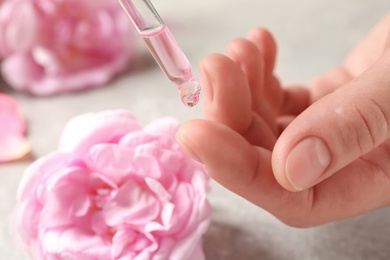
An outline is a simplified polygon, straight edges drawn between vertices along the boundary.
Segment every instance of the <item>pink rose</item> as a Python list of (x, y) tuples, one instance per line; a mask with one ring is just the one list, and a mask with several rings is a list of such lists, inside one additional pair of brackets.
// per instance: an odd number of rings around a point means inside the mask
[(0, 6), (0, 54), (4, 59), (1, 70), (6, 81), (15, 89), (29, 92), (36, 95), (48, 95), (63, 92), (79, 90), (85, 88), (105, 84), (116, 74), (124, 70), (129, 62), (130, 58), (134, 57), (135, 47), (132, 28), (116, 0), (7, 0)]
[(184, 153), (173, 137), (179, 124), (173, 118), (164, 118), (154, 122), (142, 129), (130, 113), (120, 110), (78, 116), (68, 123), (61, 137), (59, 150), (38, 160), (26, 170), (19, 189), (15, 220), (18, 233), (36, 259), (100, 259), (104, 260), (113, 259), (143, 259), (176, 259), (195, 260), (204, 259), (201, 243), (201, 239), (208, 227), (210, 221), (211, 209), (206, 197), (208, 179), (201, 166)]
[(27, 154), (30, 150), (30, 146), (24, 137), (25, 129), (26, 128), (25, 123), (21, 115), (17, 101), (11, 97), (0, 93), (0, 162), (4, 162), (13, 160), (18, 159), (22, 157)]

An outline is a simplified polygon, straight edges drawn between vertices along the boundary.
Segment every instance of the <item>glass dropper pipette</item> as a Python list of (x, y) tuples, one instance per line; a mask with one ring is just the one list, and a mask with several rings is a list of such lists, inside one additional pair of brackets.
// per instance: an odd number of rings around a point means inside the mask
[(200, 90), (200, 84), (194, 77), (191, 65), (177, 42), (168, 28), (164, 23), (154, 7), (149, 0), (118, 0), (120, 4), (136, 28), (139, 34), (143, 39), (149, 50), (160, 67), (169, 80), (175, 84), (178, 87), (182, 102), (186, 105), (191, 107), (197, 104), (199, 100)]

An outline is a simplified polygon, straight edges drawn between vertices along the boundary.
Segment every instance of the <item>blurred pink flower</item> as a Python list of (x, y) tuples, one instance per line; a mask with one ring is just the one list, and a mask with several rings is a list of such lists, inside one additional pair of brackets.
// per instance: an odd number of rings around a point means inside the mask
[(1, 69), (3, 76), (9, 85), (18, 90), (26, 91), (36, 95), (48, 95), (102, 85), (106, 83), (116, 74), (124, 70), (135, 53), (134, 35), (129, 22), (119, 4), (114, 0), (7, 0), (0, 6), (0, 56), (4, 59)]
[(13, 160), (18, 159), (22, 157), (27, 154), (30, 150), (30, 146), (24, 137), (25, 129), (25, 124), (23, 119), (20, 113), (19, 108), (17, 101), (9, 96), (0, 93), (0, 162), (4, 162)]
[(18, 202), (15, 217), (17, 232), (36, 259), (123, 259), (143, 259), (176, 259), (197, 260), (204, 259), (201, 240), (210, 222), (211, 208), (206, 197), (208, 179), (201, 166), (190, 158), (179, 146), (173, 138), (178, 126), (176, 119), (164, 118), (151, 123), (142, 129), (130, 113), (120, 110), (78, 116), (69, 122), (62, 135), (58, 151), (40, 159), (28, 168), (19, 187)]

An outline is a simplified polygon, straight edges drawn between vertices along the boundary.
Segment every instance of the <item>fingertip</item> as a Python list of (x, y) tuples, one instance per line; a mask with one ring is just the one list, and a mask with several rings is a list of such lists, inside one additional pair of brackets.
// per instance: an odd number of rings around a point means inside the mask
[[(226, 48), (226, 53), (228, 57), (240, 64), (242, 64), (242, 61), (248, 60), (252, 60), (257, 61), (262, 58), (260, 55), (259, 49), (257, 47), (254, 43), (247, 39), (239, 38), (238, 38), (231, 41)], [(246, 69), (245, 67), (242, 69)]]
[(252, 96), (252, 102), (255, 108), (259, 106), (262, 101), (262, 96), (264, 76), (264, 67), (262, 53), (261, 55), (260, 51), (254, 43), (247, 39), (243, 39), (239, 38), (241, 39), (236, 39), (230, 42), (226, 49), (226, 54), (239, 65), (241, 69), (245, 74), (248, 81)]
[(201, 63), (201, 82), (203, 86), (205, 99), (203, 105), (205, 116), (208, 119), (222, 123), (232, 128), (238, 132), (245, 132), (252, 120), (251, 97), (249, 86), (247, 81), (245, 75), (237, 64), (229, 58), (220, 54), (213, 54), (206, 57)]
[(257, 45), (261, 45), (257, 47), (267, 47), (267, 50), (275, 54), (276, 54), (277, 50), (277, 46), (275, 38), (271, 32), (265, 28), (261, 27), (257, 27), (253, 29), (248, 33), (248, 39), (255, 43)]
[(180, 126), (175, 136), (176, 141), (180, 144), (183, 149), (195, 160), (202, 163), (202, 162), (197, 153), (197, 150), (195, 146), (195, 149), (191, 139), (192, 133), (191, 129), (195, 129), (196, 125), (195, 119), (191, 121), (186, 122)]
[[(202, 89), (205, 98), (205, 102), (207, 103), (211, 103), (213, 101), (214, 97), (214, 93), (213, 89), (212, 80), (210, 76), (213, 72), (218, 73), (220, 73), (219, 70), (220, 67), (223, 67), (223, 65), (220, 65), (225, 63), (224, 59), (221, 54), (211, 54), (207, 56), (202, 60), (201, 61), (199, 65), (200, 69), (200, 77)], [(216, 64), (221, 64), (219, 65)]]
[(263, 55), (264, 63), (266, 64), (265, 69), (265, 76), (267, 77), (271, 76), (275, 65), (277, 52), (277, 45), (274, 37), (271, 33), (271, 32), (264, 28), (260, 27), (256, 27), (250, 31), (248, 35), (248, 39), (254, 43)]
[(205, 57), (204, 59), (200, 61), (200, 67), (202, 71), (208, 71), (218, 69), (222, 69), (225, 67), (221, 67), (221, 64), (223, 64), (231, 62), (231, 60), (224, 55), (222, 54), (217, 53), (213, 53)]
[(205, 101), (211, 104), (214, 100), (216, 94), (223, 94), (226, 82), (224, 81), (232, 79), (235, 80), (236, 71), (238, 70), (238, 66), (230, 59), (224, 55), (215, 53), (207, 56), (200, 62), (200, 77), (203, 93), (204, 91)]

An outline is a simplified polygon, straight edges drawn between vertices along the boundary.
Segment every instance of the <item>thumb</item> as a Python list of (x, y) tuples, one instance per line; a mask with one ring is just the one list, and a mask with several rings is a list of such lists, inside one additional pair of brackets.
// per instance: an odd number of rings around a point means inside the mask
[(378, 146), (390, 136), (390, 51), (386, 51), (382, 56), (371, 68), (349, 83), (314, 103), (296, 118), (285, 130), (276, 142), (272, 156), (272, 165), (275, 176), (279, 183), (288, 190), (297, 191), (308, 188), (322, 181), (353, 161)]

